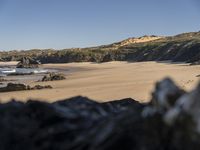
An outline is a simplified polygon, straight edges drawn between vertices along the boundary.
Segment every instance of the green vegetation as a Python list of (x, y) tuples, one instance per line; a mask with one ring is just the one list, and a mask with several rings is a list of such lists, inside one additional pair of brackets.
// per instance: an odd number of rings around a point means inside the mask
[[(191, 32), (189, 33), (185, 33), (174, 36), (168, 37), (164, 37), (156, 40), (138, 43), (129, 42), (131, 38), (120, 42), (96, 47), (84, 48), (78, 48), (58, 50), (48, 49), (41, 50), (39, 49), (34, 49), (27, 51), (15, 51), (17, 50), (6, 52), (0, 52), (0, 60), (9, 61), (19, 60), (23, 57), (31, 57), (35, 59), (39, 60), (43, 63), (58, 63), (81, 62), (96, 62), (98, 63), (112, 61), (161, 61), (165, 60), (178, 61), (191, 62), (195, 62), (200, 60), (200, 32)], [(147, 35), (143, 37), (137, 39), (148, 37)], [(155, 37), (154, 35), (149, 37)]]

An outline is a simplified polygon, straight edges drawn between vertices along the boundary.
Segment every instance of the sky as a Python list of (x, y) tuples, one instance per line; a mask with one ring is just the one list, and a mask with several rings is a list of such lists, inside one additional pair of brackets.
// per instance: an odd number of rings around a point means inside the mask
[(164, 36), (173, 35), (185, 32), (200, 31), (200, 4), (199, 0), (0, 0), (0, 50), (23, 50), (39, 48), (43, 49), (48, 48), (58, 49), (80, 47), (87, 47), (108, 44), (122, 40), (131, 37), (137, 37), (145, 35), (160, 35)]

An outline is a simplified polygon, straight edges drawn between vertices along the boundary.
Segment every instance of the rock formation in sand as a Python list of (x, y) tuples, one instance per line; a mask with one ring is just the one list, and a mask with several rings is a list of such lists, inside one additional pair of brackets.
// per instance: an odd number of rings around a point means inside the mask
[(4, 87), (0, 88), (0, 92), (7, 92), (18, 91), (33, 90), (48, 89), (52, 89), (52, 86), (48, 85), (43, 86), (39, 85), (34, 85), (36, 86), (30, 87), (29, 85), (17, 83), (8, 83), (6, 87)]
[(62, 80), (66, 79), (65, 75), (61, 73), (50, 73), (46, 75), (42, 78), (43, 83), (45, 81), (51, 81)]
[(38, 68), (40, 63), (39, 61), (32, 59), (34, 58), (27, 57), (23, 57), (17, 65), (17, 68)]

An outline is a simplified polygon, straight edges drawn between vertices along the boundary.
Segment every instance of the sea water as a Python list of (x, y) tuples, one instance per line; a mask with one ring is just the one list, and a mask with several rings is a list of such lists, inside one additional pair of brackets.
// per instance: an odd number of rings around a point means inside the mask
[(25, 74), (32, 74), (30, 73), (37, 74), (46, 73), (50, 70), (38, 68), (8, 68), (4, 67), (6, 68), (0, 68), (0, 75), (4, 75), (2, 76), (14, 73)]

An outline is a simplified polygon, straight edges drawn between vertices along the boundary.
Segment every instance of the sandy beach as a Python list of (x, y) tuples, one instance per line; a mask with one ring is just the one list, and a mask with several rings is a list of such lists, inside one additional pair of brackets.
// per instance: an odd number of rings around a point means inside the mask
[[(0, 98), (3, 103), (13, 98), (25, 101), (30, 98), (34, 99), (38, 99), (51, 102), (79, 95), (88, 97), (101, 102), (131, 97), (141, 102), (145, 102), (149, 100), (151, 96), (151, 93), (154, 87), (155, 82), (160, 80), (166, 77), (170, 77), (175, 80), (178, 85), (187, 90), (191, 90), (195, 86), (197, 85), (199, 78), (195, 76), (200, 74), (199, 70), (200, 66), (190, 66), (187, 64), (172, 64), (168, 63), (146, 62), (133, 63), (121, 62), (110, 62), (106, 63), (99, 64), (91, 63), (80, 63), (58, 64), (48, 64), (41, 66), (44, 68), (48, 68), (57, 69), (62, 72), (65, 72), (67, 80), (47, 82), (30, 82), (31, 85), (39, 84), (44, 85), (52, 85), (53, 89), (44, 90), (24, 91), (14, 92), (0, 93)], [(14, 65), (13, 61), (11, 64)]]

